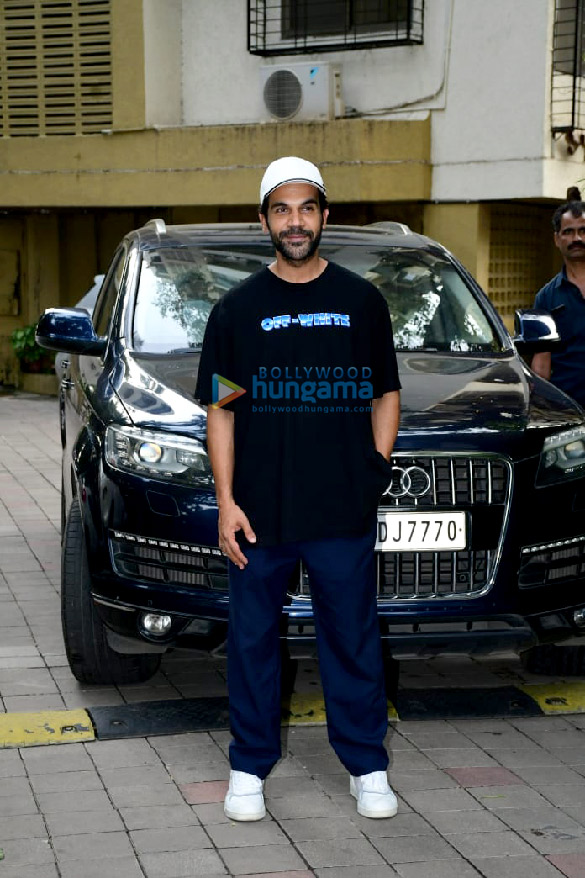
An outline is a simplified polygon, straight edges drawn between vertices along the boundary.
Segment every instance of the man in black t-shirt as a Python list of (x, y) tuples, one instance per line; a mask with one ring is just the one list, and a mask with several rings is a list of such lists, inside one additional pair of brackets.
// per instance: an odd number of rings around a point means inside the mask
[(389, 459), (398, 429), (400, 389), (390, 319), (384, 299), (373, 285), (347, 270), (320, 257), (318, 246), (328, 215), (325, 187), (319, 169), (304, 159), (285, 156), (267, 167), (260, 189), (260, 220), (276, 249), (276, 260), (223, 297), (211, 312), (205, 336), (195, 397), (208, 406), (208, 450), (214, 474), (219, 513), (219, 545), (229, 560), (230, 608), (228, 643), (228, 681), (232, 735), (230, 784), (223, 809), (233, 820), (258, 820), (264, 816), (263, 781), (280, 757), (280, 661), (279, 624), (289, 578), (301, 559), (309, 574), (330, 743), (350, 775), (350, 789), (361, 815), (386, 818), (396, 814), (397, 802), (387, 780), (388, 757), (383, 743), (387, 728), (387, 709), (377, 612), (374, 555), (377, 502), (391, 478)]

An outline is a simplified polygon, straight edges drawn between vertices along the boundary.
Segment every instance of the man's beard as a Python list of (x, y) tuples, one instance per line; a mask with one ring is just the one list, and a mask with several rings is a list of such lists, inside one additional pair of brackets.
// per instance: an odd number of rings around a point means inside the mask
[[(317, 250), (320, 242), (323, 226), (322, 222), (317, 234), (298, 227), (293, 227), (286, 230), (277, 235), (268, 226), (272, 242), (275, 248), (284, 258), (289, 264), (300, 265), (310, 260)], [(302, 243), (296, 244), (288, 244), (287, 237), (291, 235), (302, 235), (306, 238)]]

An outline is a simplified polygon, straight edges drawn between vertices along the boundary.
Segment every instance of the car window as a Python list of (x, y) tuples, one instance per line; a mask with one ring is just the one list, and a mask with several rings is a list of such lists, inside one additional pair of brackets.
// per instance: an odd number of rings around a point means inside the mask
[(93, 320), (95, 332), (99, 336), (107, 336), (111, 320), (119, 292), (125, 265), (125, 260), (126, 252), (125, 248), (121, 248), (115, 256), (109, 271), (98, 296), (93, 314)]
[[(451, 262), (440, 254), (407, 247), (373, 247), (355, 243), (335, 245), (323, 240), (320, 250), (322, 255), (356, 272), (376, 285), (387, 302), (392, 319), (397, 350), (447, 351), (455, 353), (501, 350), (501, 344), (489, 318), (470, 287)], [(153, 353), (200, 349), (208, 317), (215, 303), (230, 289), (248, 276), (273, 260), (273, 250), (268, 242), (247, 246), (171, 247), (144, 253), (133, 322), (133, 345), (135, 350)]]

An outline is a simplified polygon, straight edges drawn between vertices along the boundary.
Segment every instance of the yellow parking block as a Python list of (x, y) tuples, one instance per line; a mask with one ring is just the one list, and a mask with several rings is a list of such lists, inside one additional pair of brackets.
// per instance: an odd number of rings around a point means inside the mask
[[(286, 706), (283, 706), (283, 725), (321, 725), (326, 723), (326, 716), (324, 700), (322, 695), (305, 694), (294, 692)], [(388, 701), (388, 713), (389, 719), (398, 719), (398, 715), (393, 705)]]
[(0, 714), (0, 748), (10, 748), (74, 742), (91, 741), (95, 739), (95, 735), (92, 723), (88, 713), (82, 709), (62, 710)]
[(534, 699), (545, 714), (585, 713), (585, 681), (567, 681), (563, 680), (545, 684), (526, 684), (517, 686), (529, 696)]

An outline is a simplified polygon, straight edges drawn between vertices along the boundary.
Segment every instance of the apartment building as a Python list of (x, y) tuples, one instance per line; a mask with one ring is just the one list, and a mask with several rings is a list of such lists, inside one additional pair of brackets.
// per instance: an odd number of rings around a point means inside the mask
[(557, 269), (549, 222), (553, 208), (585, 175), (585, 102), (583, 98), (584, 0), (291, 0), (0, 0), (0, 381), (15, 381), (15, 361), (8, 341), (13, 328), (33, 322), (45, 306), (74, 303), (106, 265), (123, 232), (155, 215), (174, 222), (255, 220), (258, 183), (264, 166), (277, 155), (298, 153), (322, 165), (332, 204), (332, 221), (363, 223), (395, 219), (444, 242), (475, 274), (511, 326), (514, 307), (530, 305), (536, 289)]

